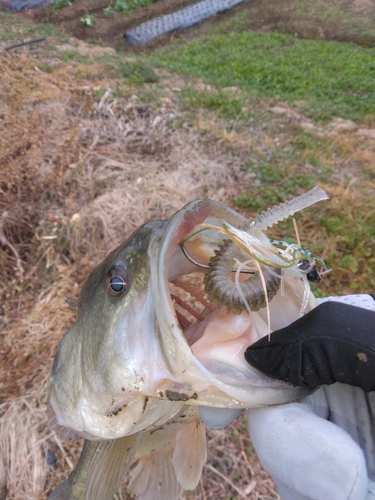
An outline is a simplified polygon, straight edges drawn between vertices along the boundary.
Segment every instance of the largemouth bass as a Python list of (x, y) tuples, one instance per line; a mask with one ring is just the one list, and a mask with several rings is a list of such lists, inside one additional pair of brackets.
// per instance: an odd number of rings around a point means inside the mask
[(89, 276), (80, 294), (76, 322), (63, 337), (57, 349), (49, 382), (50, 402), (56, 416), (57, 424), (87, 439), (78, 465), (71, 475), (52, 492), (49, 499), (110, 500), (125, 478), (133, 463), (129, 488), (142, 500), (178, 500), (182, 488), (191, 489), (197, 485), (206, 456), (204, 428), (197, 408), (225, 408), (235, 413), (245, 408), (286, 403), (306, 395), (305, 390), (266, 377), (245, 362), (244, 353), (247, 347), (271, 331), (284, 327), (315, 306), (315, 299), (309, 292), (306, 276), (316, 263), (310, 253), (298, 247), (269, 239), (264, 232), (269, 226), (328, 196), (318, 187), (308, 193), (264, 213), (251, 222), (221, 203), (203, 199), (190, 203), (166, 221), (155, 221), (144, 224), (128, 240), (113, 251)]

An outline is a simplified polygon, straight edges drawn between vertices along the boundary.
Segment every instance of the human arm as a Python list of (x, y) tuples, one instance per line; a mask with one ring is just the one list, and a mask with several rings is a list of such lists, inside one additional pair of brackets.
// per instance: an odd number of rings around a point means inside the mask
[(375, 301), (372, 296), (360, 295), (332, 299), (320, 305), (305, 316), (282, 330), (272, 333), (269, 341), (265, 338), (252, 345), (246, 352), (246, 359), (263, 373), (291, 383), (315, 388), (325, 383), (312, 395), (298, 402), (279, 406), (248, 410), (249, 427), (254, 446), (262, 465), (273, 477), (283, 500), (375, 500), (375, 451), (374, 427), (375, 397), (374, 388)]

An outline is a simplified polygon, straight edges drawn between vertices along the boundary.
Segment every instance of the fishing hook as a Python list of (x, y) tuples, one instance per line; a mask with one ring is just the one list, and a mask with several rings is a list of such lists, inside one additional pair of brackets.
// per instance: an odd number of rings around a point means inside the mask
[[(193, 258), (187, 251), (183, 243), (180, 243), (180, 247), (183, 253), (188, 260), (192, 263), (198, 267), (205, 269), (209, 269), (212, 267), (209, 265), (207, 265), (200, 263)], [(246, 270), (241, 269), (240, 272), (242, 274), (255, 274), (256, 271)], [(237, 272), (237, 269), (232, 269), (232, 272)]]

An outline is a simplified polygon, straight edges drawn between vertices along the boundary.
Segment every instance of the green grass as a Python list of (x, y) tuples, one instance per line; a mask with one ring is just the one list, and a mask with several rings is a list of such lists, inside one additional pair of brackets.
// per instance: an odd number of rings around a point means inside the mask
[(154, 62), (184, 74), (189, 74), (222, 88), (236, 86), (252, 97), (275, 98), (293, 103), (295, 101), (307, 101), (301, 110), (315, 120), (324, 121), (337, 117), (355, 120), (361, 120), (367, 115), (375, 113), (375, 48), (364, 48), (348, 43), (328, 42), (320, 40), (304, 40), (288, 35), (247, 31), (248, 32), (210, 35), (173, 49), (163, 49), (153, 58)]
[(332, 170), (329, 164), (332, 158), (337, 158), (340, 152), (336, 144), (327, 138), (318, 138), (311, 134), (294, 129), (289, 131), (290, 135), (288, 141), (281, 146), (277, 146), (265, 153), (268, 159), (262, 160), (258, 154), (255, 160), (245, 162), (247, 171), (253, 175), (253, 188), (246, 190), (234, 199), (234, 203), (239, 207), (258, 211), (269, 205), (273, 205), (294, 197), (300, 194), (301, 190), (306, 191), (318, 184), (326, 182), (332, 175)]
[(314, 187), (317, 183), (316, 176), (308, 174), (304, 172), (295, 172), (291, 169), (287, 169), (287, 163), (275, 160), (273, 163), (260, 163), (252, 167), (248, 167), (248, 172), (254, 172), (257, 185), (255, 192), (244, 194), (235, 198), (234, 202), (237, 207), (248, 208), (257, 211), (261, 210), (268, 205), (275, 205), (287, 199), (291, 199), (299, 194), (300, 190), (308, 190)]
[(69, 50), (67, 51), (63, 51), (60, 56), (61, 60), (66, 63), (70, 61), (74, 60), (83, 64), (90, 64), (91, 60), (89, 56), (83, 55), (80, 54), (73, 50)]
[[(297, 130), (289, 130), (281, 146), (271, 147), (265, 152), (263, 161), (260, 154), (245, 164), (251, 179), (233, 201), (238, 208), (249, 212), (249, 216), (259, 213), (265, 208), (293, 198), (317, 185), (321, 185), (328, 190), (333, 189), (329, 201), (317, 204), (302, 212), (295, 215), (297, 221), (303, 249), (310, 248), (315, 256), (324, 259), (333, 272), (323, 278), (323, 282), (314, 286), (314, 293), (320, 297), (328, 294), (359, 293), (371, 293), (375, 288), (375, 276), (371, 270), (375, 268), (375, 202), (372, 185), (368, 180), (368, 176), (374, 175), (374, 169), (364, 162), (367, 160), (351, 162), (356, 176), (355, 185), (350, 176), (344, 179), (337, 175), (341, 164), (349, 165), (350, 147), (346, 150), (334, 140), (326, 137), (322, 138)], [(290, 242), (295, 240), (293, 227), (290, 220), (285, 220), (269, 230), (269, 235)]]
[(159, 78), (151, 66), (148, 65), (141, 62), (120, 62), (118, 65), (119, 75), (123, 78), (129, 83), (137, 84), (139, 85), (143, 83), (155, 83), (159, 81)]
[(244, 101), (241, 99), (224, 90), (214, 91), (209, 90), (199, 91), (190, 86), (186, 86), (181, 91), (180, 96), (182, 100), (188, 108), (194, 108), (198, 109), (202, 108), (214, 111), (231, 119), (237, 118), (240, 114), (244, 117), (249, 117), (249, 113), (244, 111)]
[(52, 0), (51, 5), (51, 10), (53, 11), (57, 11), (62, 9), (65, 7), (72, 5), (72, 4), (70, 0)]
[[(0, 19), (0, 42), (6, 42), (23, 41), (23, 39), (44, 37), (55, 37), (57, 32), (56, 27), (51, 24), (36, 24), (25, 17), (18, 16), (12, 13), (5, 12), (1, 12)], [(39, 43), (38, 48), (41, 47)]]
[(113, 5), (113, 9), (118, 12), (124, 13), (125, 15), (129, 13), (131, 11), (139, 7), (143, 7), (149, 5), (149, 4), (157, 2), (159, 0), (115, 0)]
[(48, 64), (41, 64), (40, 67), (41, 70), (47, 73), (53, 73), (55, 69), (55, 67)]

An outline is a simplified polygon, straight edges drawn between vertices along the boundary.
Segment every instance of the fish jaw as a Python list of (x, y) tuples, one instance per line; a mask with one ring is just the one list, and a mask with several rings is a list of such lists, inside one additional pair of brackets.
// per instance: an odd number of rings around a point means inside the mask
[(195, 488), (199, 481), (203, 466), (207, 459), (206, 441), (204, 424), (201, 422), (197, 407), (189, 406), (184, 406), (180, 412), (171, 420), (159, 428), (143, 433), (142, 438), (135, 457), (136, 467), (131, 471), (130, 480), (128, 488), (140, 498), (145, 499), (162, 500), (179, 498), (181, 488), (190, 490)]
[[(126, 242), (108, 256), (89, 276), (80, 295), (77, 321), (63, 337), (57, 349), (48, 385), (51, 405), (55, 413), (57, 425), (73, 430), (85, 438), (94, 440), (113, 439), (142, 431), (148, 427), (161, 425), (179, 412), (184, 402), (162, 401), (155, 389), (158, 380), (167, 378), (169, 374), (164, 365), (162, 355), (158, 353), (154, 332), (154, 306), (149, 284), (150, 276), (148, 253), (151, 241), (160, 239), (165, 224), (161, 220), (143, 226)], [(129, 288), (123, 296), (109, 296), (106, 287), (107, 275), (113, 269), (125, 271)]]
[(184, 405), (180, 412), (172, 419), (163, 425), (152, 430), (126, 436), (118, 439), (93, 442), (86, 440), (79, 460), (75, 468), (66, 479), (55, 488), (48, 497), (48, 500), (110, 500), (119, 487), (125, 480), (131, 466), (136, 465), (132, 469), (128, 488), (141, 500), (176, 500), (180, 495), (182, 489), (194, 489), (198, 484), (204, 464), (207, 458), (205, 431), (204, 424), (201, 422), (197, 407)]
[[(199, 331), (198, 339), (190, 345), (186, 336), (188, 328), (183, 328), (178, 321), (170, 290), (170, 281), (190, 273), (203, 274), (201, 269), (186, 259), (180, 247), (180, 242), (190, 235), (204, 222), (220, 226), (224, 221), (237, 227), (244, 227), (249, 221), (222, 204), (208, 200), (198, 200), (189, 204), (167, 221), (155, 221), (144, 225), (123, 244), (111, 253), (89, 276), (80, 295), (77, 321), (62, 339), (57, 350), (49, 384), (50, 400), (59, 425), (72, 429), (84, 437), (95, 440), (112, 439), (149, 430), (162, 425), (178, 414), (184, 404), (212, 406), (222, 408), (242, 408), (284, 403), (305, 395), (307, 391), (266, 377), (245, 362), (243, 351), (259, 337), (268, 334), (268, 327), (264, 318), (264, 311), (236, 316), (223, 310), (214, 311), (195, 328)], [(297, 319), (300, 291), (296, 282), (285, 285), (286, 294), (275, 297), (270, 305), (272, 328), (278, 328), (279, 314), (272, 314), (273, 304), (278, 304), (278, 311), (289, 310), (282, 321), (289, 323)], [(214, 237), (209, 233), (204, 232), (188, 239), (186, 245), (206, 262), (213, 255), (215, 244), (223, 240), (223, 236)], [(108, 277), (117, 274), (125, 275), (126, 292), (113, 296), (109, 292)]]

